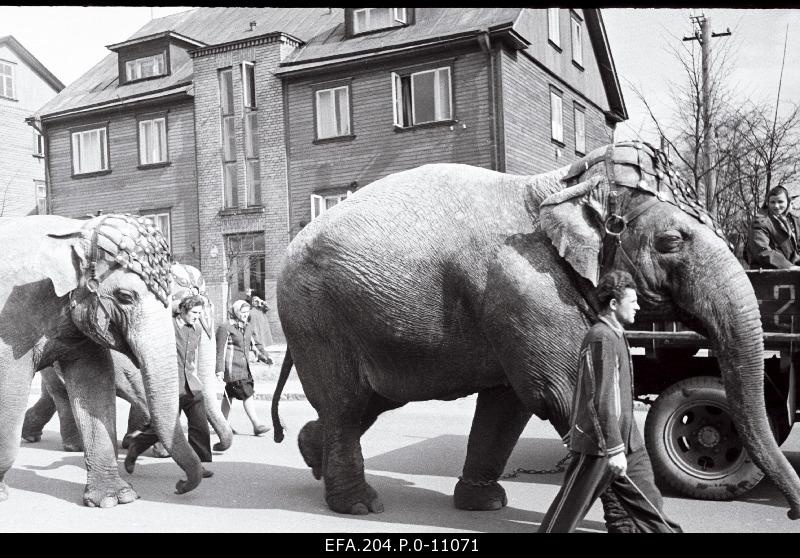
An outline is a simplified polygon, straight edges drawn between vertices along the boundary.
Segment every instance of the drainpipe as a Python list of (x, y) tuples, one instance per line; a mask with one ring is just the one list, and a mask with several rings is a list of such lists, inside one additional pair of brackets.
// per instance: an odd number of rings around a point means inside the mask
[(478, 40), (481, 50), (487, 54), (488, 66), (489, 98), (489, 108), (491, 115), (491, 121), (490, 138), (492, 146), (491, 159), (492, 170), (499, 171), (504, 169), (499, 169), (500, 161), (498, 146), (496, 98), (495, 67), (489, 30), (485, 29), (478, 35)]
[(34, 129), (42, 136), (44, 147), (44, 162), (45, 192), (45, 214), (51, 214), (52, 209), (51, 200), (51, 185), (49, 159), (50, 148), (49, 143), (49, 137), (45, 132), (40, 119), (32, 116), (25, 118), (25, 122)]

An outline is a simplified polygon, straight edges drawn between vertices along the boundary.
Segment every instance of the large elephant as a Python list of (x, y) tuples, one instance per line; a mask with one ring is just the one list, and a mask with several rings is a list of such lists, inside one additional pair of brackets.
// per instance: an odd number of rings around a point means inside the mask
[[(531, 414), (550, 421), (560, 435), (567, 434), (579, 346), (596, 310), (592, 287), (604, 270), (627, 269), (634, 275), (643, 308), (672, 314), (709, 337), (719, 361), (735, 424), (750, 456), (786, 496), (793, 520), (800, 515), (800, 479), (775, 444), (765, 410), (763, 390), (763, 335), (753, 287), (710, 217), (701, 209), (661, 151), (642, 143), (617, 143), (597, 150), (570, 166), (539, 176), (515, 176), (459, 164), (427, 165), (385, 177), (369, 185), (306, 226), (288, 246), (277, 283), (277, 305), (288, 347), (278, 391), (293, 362), (305, 393), (320, 417), (304, 426), (298, 437), (301, 453), (317, 478), (324, 477), (326, 502), (336, 512), (357, 514), (382, 511), (381, 499), (365, 480), (360, 438), (381, 412), (414, 401), (457, 398), (479, 393), (462, 475), (455, 487), (454, 504), (462, 509), (493, 509), (506, 504), (505, 493), (496, 481)], [(282, 438), (274, 396), (273, 409), (276, 442)]]
[(84, 221), (54, 216), (36, 216), (0, 219), (0, 240), (3, 256), (0, 266), (0, 458), (0, 501), (7, 499), (9, 490), (3, 480), (18, 452), (22, 425), (33, 374), (56, 362), (60, 363), (73, 414), (83, 440), (92, 440), (85, 447), (87, 482), (82, 499), (86, 505), (105, 507), (133, 501), (139, 495), (118, 475), (114, 377), (111, 349), (124, 353), (141, 371), (152, 422), (158, 436), (188, 478), (175, 484), (179, 494), (194, 489), (201, 481), (201, 463), (182, 433), (178, 416), (178, 392), (174, 334), (169, 306), (170, 258), (164, 238), (147, 219), (122, 215), (104, 215)]
[[(191, 294), (200, 294), (207, 300), (201, 319), (204, 331), (199, 346), (197, 371), (207, 403), (206, 416), (220, 439), (213, 449), (217, 451), (225, 451), (231, 446), (233, 439), (232, 429), (216, 404), (218, 381), (215, 376), (216, 352), (213, 328), (215, 322), (213, 305), (206, 295), (205, 281), (197, 268), (184, 264), (174, 263), (171, 268), (172, 276), (172, 300), (173, 314), (177, 313), (177, 306), (184, 297)], [(22, 438), (30, 443), (41, 440), (42, 429), (58, 411), (62, 443), (65, 451), (83, 451), (83, 445), (69, 405), (69, 398), (59, 364), (41, 370), (42, 382), (40, 399), (26, 411), (22, 429)], [(131, 435), (151, 422), (141, 374), (129, 358), (114, 351), (113, 355), (116, 395), (130, 403), (127, 432), (122, 442), (122, 447), (127, 449)]]

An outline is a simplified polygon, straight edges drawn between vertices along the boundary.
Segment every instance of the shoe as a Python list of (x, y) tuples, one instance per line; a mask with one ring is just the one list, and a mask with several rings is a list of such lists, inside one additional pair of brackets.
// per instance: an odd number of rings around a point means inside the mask
[(272, 429), (271, 428), (265, 425), (260, 425), (255, 427), (254, 428), (254, 434), (255, 436), (259, 436), (270, 431)]
[(202, 471), (202, 478), (209, 478), (213, 476), (214, 474), (214, 472), (203, 468)]

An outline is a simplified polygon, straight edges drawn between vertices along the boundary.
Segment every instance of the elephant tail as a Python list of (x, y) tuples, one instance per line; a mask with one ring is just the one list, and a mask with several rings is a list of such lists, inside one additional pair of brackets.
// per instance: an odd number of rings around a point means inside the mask
[(284, 429), (280, 421), (278, 410), (279, 403), (281, 394), (290, 373), (293, 363), (290, 351), (288, 345), (274, 393), (272, 398), (271, 411), (274, 433), (274, 441), (279, 444), (284, 438)]

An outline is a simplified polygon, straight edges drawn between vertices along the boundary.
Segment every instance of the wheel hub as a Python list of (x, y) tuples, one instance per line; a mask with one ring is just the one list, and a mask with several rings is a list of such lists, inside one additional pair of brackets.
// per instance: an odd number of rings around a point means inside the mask
[(718, 445), (721, 440), (721, 436), (717, 428), (710, 426), (704, 426), (697, 431), (697, 439), (700, 444), (706, 448), (710, 448)]

